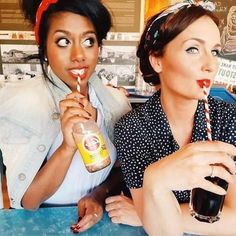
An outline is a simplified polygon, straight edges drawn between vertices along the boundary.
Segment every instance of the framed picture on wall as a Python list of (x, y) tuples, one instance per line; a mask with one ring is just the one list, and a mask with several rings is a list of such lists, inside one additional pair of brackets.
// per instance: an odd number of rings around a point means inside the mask
[(100, 55), (98, 60), (98, 64), (96, 67), (96, 72), (98, 76), (103, 82), (105, 84), (110, 84), (116, 86), (122, 86), (128, 88), (135, 87), (135, 77), (137, 61), (136, 56), (136, 46), (113, 45), (112, 46), (108, 45), (104, 45), (101, 50)]
[(1, 74), (4, 74), (7, 79), (16, 79), (20, 80), (26, 78), (33, 78), (37, 75), (41, 75), (42, 73), (41, 65), (37, 56), (38, 53), (38, 49), (36, 45), (28, 44), (21, 44), (13, 43), (15, 44), (6, 43), (2, 43), (0, 46), (1, 64)]

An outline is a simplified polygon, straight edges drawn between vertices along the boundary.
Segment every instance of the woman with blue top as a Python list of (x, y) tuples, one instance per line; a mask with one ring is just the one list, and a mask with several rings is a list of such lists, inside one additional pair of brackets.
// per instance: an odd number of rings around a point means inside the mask
[[(100, 48), (111, 26), (111, 18), (109, 12), (99, 0), (76, 0), (72, 1), (64, 0), (22, 0), (21, 5), (26, 19), (28, 19), (34, 27), (35, 35), (39, 50), (39, 57), (43, 70), (44, 77), (39, 76), (34, 79), (22, 81), (15, 83), (7, 83), (0, 91), (0, 146), (5, 166), (10, 204), (12, 208), (36, 209), (41, 206), (74, 205), (78, 203), (79, 215), (83, 219), (75, 226), (78, 233), (86, 230), (99, 221), (102, 217), (105, 198), (111, 194), (120, 193), (120, 189), (122, 176), (118, 169), (114, 167), (116, 160), (116, 150), (113, 144), (113, 135), (114, 125), (120, 117), (131, 109), (128, 101), (125, 95), (117, 89), (103, 85), (95, 73), (95, 69)], [(111, 163), (108, 167), (90, 174), (86, 169), (73, 139), (72, 130), (75, 123), (85, 121), (91, 119), (95, 120), (103, 136), (111, 158)], [(78, 75), (80, 79), (80, 92), (77, 91)]]

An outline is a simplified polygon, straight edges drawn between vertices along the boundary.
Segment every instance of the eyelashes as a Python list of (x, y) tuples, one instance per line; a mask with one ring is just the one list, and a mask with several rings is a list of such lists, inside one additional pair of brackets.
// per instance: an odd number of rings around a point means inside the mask
[(217, 50), (219, 49), (215, 50), (212, 50), (212, 54), (215, 56), (217, 56), (217, 57), (221, 55), (221, 50)]
[(64, 47), (68, 46), (69, 42), (70, 43), (68, 39), (64, 38), (60, 38), (56, 40), (56, 44), (60, 47)]
[(83, 45), (86, 47), (92, 47), (95, 43), (96, 42), (95, 38), (91, 37), (88, 38), (83, 41)]
[[(86, 48), (88, 48), (93, 47), (96, 42), (96, 38), (92, 37), (87, 37), (89, 38), (84, 39), (81, 43), (82, 46)], [(58, 46), (62, 48), (67, 47), (70, 43), (71, 45), (71, 41), (69, 39), (62, 37), (63, 38), (58, 38), (55, 42)]]
[(197, 54), (199, 51), (197, 47), (188, 47), (190, 48), (186, 49), (186, 52), (190, 54)]
[[(190, 54), (196, 54), (200, 53), (200, 49), (196, 47), (188, 47), (190, 48), (186, 49), (186, 52)], [(215, 50), (211, 50), (212, 55), (217, 57), (221, 54), (221, 50), (217, 49), (213, 49)]]

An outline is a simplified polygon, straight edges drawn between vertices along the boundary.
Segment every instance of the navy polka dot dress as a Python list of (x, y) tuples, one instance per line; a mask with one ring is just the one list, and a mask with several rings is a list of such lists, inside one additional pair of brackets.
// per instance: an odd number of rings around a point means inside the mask
[[(130, 112), (121, 118), (115, 127), (115, 146), (116, 144), (118, 158), (121, 162), (122, 171), (124, 176), (127, 187), (132, 189), (142, 187), (144, 171), (147, 166), (174, 152), (179, 149), (179, 145), (175, 140), (173, 136), (166, 116), (162, 109), (160, 101), (160, 91), (158, 91), (145, 103)], [(218, 140), (230, 143), (236, 146), (236, 105), (217, 100), (210, 96), (209, 97), (209, 105), (212, 130), (212, 136), (213, 140)], [(191, 142), (207, 140), (206, 124), (205, 120), (204, 105), (204, 101), (199, 101), (198, 104), (194, 119), (194, 125)], [(180, 203), (188, 202), (190, 191), (174, 191), (175, 195)]]

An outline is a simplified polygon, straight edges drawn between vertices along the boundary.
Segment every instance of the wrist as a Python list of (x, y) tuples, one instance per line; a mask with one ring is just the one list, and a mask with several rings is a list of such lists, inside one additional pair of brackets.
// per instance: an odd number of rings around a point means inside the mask
[(102, 206), (103, 206), (104, 209), (105, 206), (105, 200), (107, 197), (109, 193), (109, 189), (105, 186), (99, 186), (95, 188), (89, 195)]
[(58, 148), (63, 156), (74, 156), (75, 153), (77, 149), (76, 147), (71, 147), (66, 144), (63, 142), (62, 143), (59, 147), (60, 148)]

